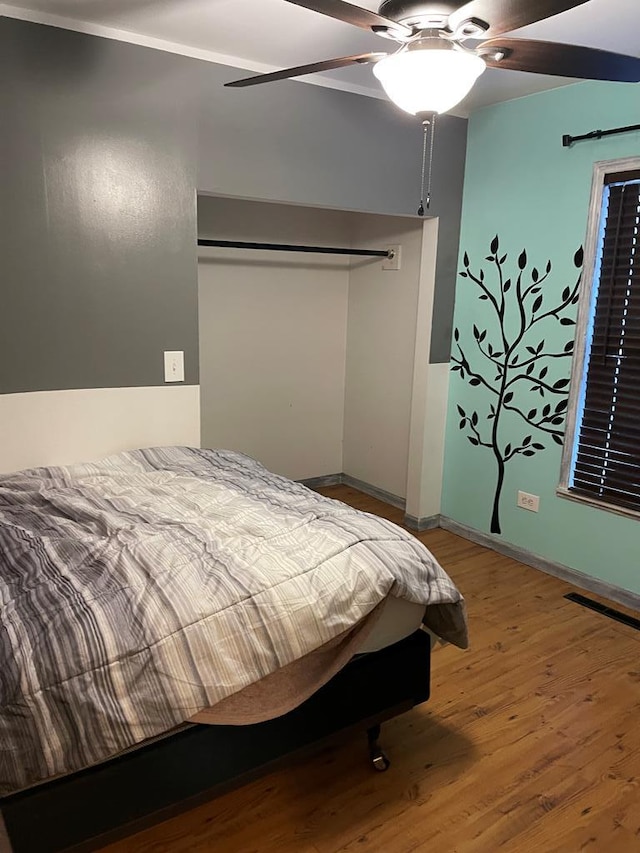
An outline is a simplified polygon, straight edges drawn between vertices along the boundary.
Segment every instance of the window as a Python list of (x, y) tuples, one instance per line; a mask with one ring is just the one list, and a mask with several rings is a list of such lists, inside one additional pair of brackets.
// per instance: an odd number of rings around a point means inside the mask
[(596, 164), (587, 240), (583, 286), (577, 327), (576, 344), (560, 489), (560, 493), (622, 511), (640, 513), (640, 159)]

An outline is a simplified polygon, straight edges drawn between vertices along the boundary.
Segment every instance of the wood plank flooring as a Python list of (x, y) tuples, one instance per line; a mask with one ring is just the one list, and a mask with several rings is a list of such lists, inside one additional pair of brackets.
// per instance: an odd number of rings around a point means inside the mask
[[(569, 585), (439, 529), (419, 534), (462, 590), (468, 602), (472, 647), (467, 653), (448, 646), (434, 650), (431, 701), (384, 726), (382, 740), (393, 764), (386, 774), (373, 773), (367, 761), (364, 736), (323, 750), (315, 759), (306, 760), (105, 849), (104, 853), (405, 853), (496, 853), (503, 850), (519, 853), (633, 853), (640, 850), (640, 632), (562, 599)], [(321, 490), (326, 494), (400, 523), (401, 512), (343, 485)]]

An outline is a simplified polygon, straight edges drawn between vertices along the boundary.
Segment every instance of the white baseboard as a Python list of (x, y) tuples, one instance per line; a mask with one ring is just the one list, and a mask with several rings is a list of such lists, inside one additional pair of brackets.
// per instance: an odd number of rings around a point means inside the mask
[(358, 490), (394, 507), (405, 510), (405, 499), (378, 487), (343, 473), (342, 476), (342, 483)]
[(419, 519), (407, 514), (405, 514), (403, 522), (406, 527), (419, 532), (427, 530), (436, 529), (440, 526), (440, 514), (419, 518)]
[(200, 386), (186, 385), (66, 390), (22, 393), (0, 395), (0, 423), (2, 427), (2, 440), (0, 444), (0, 473), (34, 467), (71, 464), (95, 459), (124, 450), (142, 447), (170, 445), (200, 446)]
[(405, 509), (405, 499), (378, 487), (344, 473), (339, 473), (300, 480), (301, 483), (309, 488), (314, 489), (343, 484), (349, 486), (375, 498), (396, 508)]

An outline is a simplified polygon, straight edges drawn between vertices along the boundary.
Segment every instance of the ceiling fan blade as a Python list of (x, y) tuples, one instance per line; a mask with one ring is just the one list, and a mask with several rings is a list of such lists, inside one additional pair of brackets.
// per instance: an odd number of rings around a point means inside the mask
[[(511, 38), (496, 38), (483, 43), (478, 47), (478, 52), (490, 67), (585, 79), (627, 82), (640, 82), (640, 58), (579, 46), (559, 43)], [(497, 55), (503, 51), (506, 55), (501, 59), (497, 59)]]
[(449, 27), (455, 31), (460, 22), (470, 18), (475, 18), (486, 22), (491, 26), (484, 35), (495, 36), (537, 22), (584, 4), (589, 0), (470, 0), (449, 17)]
[(358, 27), (376, 32), (380, 34), (394, 36), (403, 39), (412, 35), (411, 29), (390, 19), (371, 11), (341, 0), (286, 0), (294, 4)]
[(355, 64), (364, 64), (373, 63), (389, 55), (385, 53), (367, 53), (318, 62), (242, 79), (225, 84), (226, 87), (241, 88), (274, 81), (302, 76), (308, 74), (336, 69)]

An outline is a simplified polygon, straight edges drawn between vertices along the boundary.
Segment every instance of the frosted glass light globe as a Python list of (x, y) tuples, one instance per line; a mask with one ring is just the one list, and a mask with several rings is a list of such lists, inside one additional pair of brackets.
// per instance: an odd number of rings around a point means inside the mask
[(404, 50), (382, 59), (374, 65), (373, 70), (391, 100), (403, 110), (414, 115), (422, 112), (444, 113), (451, 109), (465, 97), (486, 67), (485, 62), (475, 54), (451, 48), (447, 45), (440, 48)]

